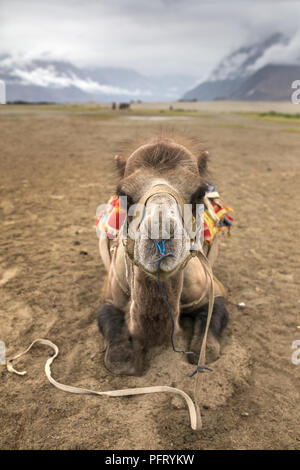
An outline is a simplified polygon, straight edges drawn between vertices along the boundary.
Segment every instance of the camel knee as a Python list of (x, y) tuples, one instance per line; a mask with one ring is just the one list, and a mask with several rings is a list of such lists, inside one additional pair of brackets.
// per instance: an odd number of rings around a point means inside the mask
[(112, 341), (116, 339), (122, 335), (124, 329), (125, 321), (125, 316), (124, 312), (113, 305), (106, 303), (101, 307), (98, 313), (98, 324), (99, 330), (103, 337), (108, 341)]
[(98, 314), (98, 323), (99, 329), (107, 344), (104, 361), (107, 368), (112, 373), (120, 375), (141, 375), (143, 368), (143, 352), (139, 342), (130, 336), (125, 320), (125, 316), (124, 312), (113, 305), (105, 303), (101, 308)]
[[(224, 297), (215, 297), (212, 315), (209, 329), (216, 337), (220, 337), (222, 332), (227, 325), (229, 318), (229, 314), (227, 309), (225, 303)], [(201, 333), (206, 325), (208, 313), (208, 303), (202, 307), (188, 314), (190, 316), (195, 319), (194, 328), (195, 333)]]
[[(218, 338), (221, 336), (222, 332), (227, 325), (229, 317), (228, 311), (225, 305), (225, 301), (223, 297), (215, 297), (212, 315), (210, 323), (209, 330)], [(205, 328), (207, 320), (208, 312), (208, 303), (197, 312), (197, 316), (201, 319), (202, 328)]]
[[(218, 296), (215, 300), (208, 334), (207, 341), (207, 362), (209, 363), (215, 361), (220, 355), (220, 345), (219, 340), (222, 333), (228, 322), (229, 315), (225, 305), (224, 298)], [(206, 325), (208, 312), (208, 305), (207, 305), (192, 313), (195, 318), (193, 336), (191, 342), (190, 349), (194, 352), (194, 356), (189, 356), (188, 358), (190, 363), (197, 363)]]

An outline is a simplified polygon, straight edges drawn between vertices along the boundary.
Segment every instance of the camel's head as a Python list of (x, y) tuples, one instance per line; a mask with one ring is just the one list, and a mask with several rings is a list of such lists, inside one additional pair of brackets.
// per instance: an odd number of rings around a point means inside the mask
[(171, 255), (163, 259), (160, 264), (161, 273), (166, 277), (182, 266), (191, 249), (191, 239), (190, 232), (195, 226), (191, 222), (195, 216), (195, 206), (202, 203), (206, 186), (203, 178), (205, 173), (208, 153), (203, 151), (196, 155), (185, 147), (171, 139), (160, 139), (141, 146), (127, 158), (116, 156), (116, 161), (121, 177), (118, 187), (119, 196), (127, 197), (128, 221), (128, 240), (130, 244), (134, 261), (147, 272), (155, 275), (158, 269), (158, 265), (155, 261), (160, 257), (160, 248)]

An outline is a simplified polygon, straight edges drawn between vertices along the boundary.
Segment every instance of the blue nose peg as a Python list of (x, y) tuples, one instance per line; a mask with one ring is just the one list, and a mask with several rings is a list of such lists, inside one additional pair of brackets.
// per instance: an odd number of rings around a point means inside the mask
[(165, 254), (165, 245), (163, 239), (161, 242), (162, 245), (162, 249), (159, 242), (157, 241), (156, 240), (156, 244), (158, 248), (161, 255)]

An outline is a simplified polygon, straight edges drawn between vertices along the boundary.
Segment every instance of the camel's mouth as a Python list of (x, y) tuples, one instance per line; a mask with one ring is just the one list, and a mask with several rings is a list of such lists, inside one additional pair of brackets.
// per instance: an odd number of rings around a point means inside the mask
[[(189, 254), (190, 246), (189, 240), (185, 239), (173, 239), (165, 240), (145, 239), (136, 240), (135, 251), (135, 258), (139, 265), (143, 267), (145, 271), (155, 275), (159, 268), (162, 273), (171, 274), (178, 270), (185, 260), (188, 254)], [(156, 242), (158, 242), (160, 246), (163, 240), (165, 248), (163, 255), (159, 250)]]

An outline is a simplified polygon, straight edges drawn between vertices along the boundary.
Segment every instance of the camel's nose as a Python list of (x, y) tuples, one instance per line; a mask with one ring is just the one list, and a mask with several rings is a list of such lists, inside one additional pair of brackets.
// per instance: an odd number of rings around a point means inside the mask
[[(180, 260), (184, 258), (189, 249), (189, 244), (186, 238), (182, 218), (176, 201), (172, 196), (161, 194), (152, 197), (147, 203), (144, 209), (142, 221), (139, 227), (137, 241), (136, 239), (134, 255), (137, 261), (149, 272), (156, 273), (158, 269), (157, 259), (163, 257), (159, 264), (159, 269), (165, 273), (172, 273), (180, 264)], [(164, 255), (160, 252), (156, 242), (161, 246), (164, 241), (165, 251)]]
[(145, 223), (145, 227), (147, 232), (146, 237), (152, 240), (168, 240), (174, 238), (175, 230), (177, 223), (174, 217), (170, 217), (165, 211), (155, 211), (155, 213), (150, 215), (146, 217)]
[(174, 238), (176, 238), (176, 234), (179, 230), (180, 226), (180, 217), (176, 201), (171, 195), (154, 195), (149, 200), (145, 207), (144, 218), (141, 226), (146, 237), (152, 240), (162, 239), (167, 240)]

